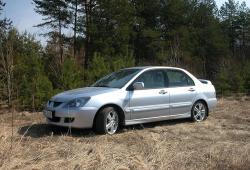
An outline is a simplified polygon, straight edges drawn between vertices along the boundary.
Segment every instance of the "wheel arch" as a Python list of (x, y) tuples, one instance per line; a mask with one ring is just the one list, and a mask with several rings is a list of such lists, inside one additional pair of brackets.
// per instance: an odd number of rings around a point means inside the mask
[(114, 107), (116, 110), (117, 108), (119, 119), (120, 126), (121, 124), (122, 126), (125, 125), (125, 113), (123, 109), (118, 105), (117, 104), (109, 103), (110, 104), (106, 104), (100, 107), (97, 111), (94, 117), (93, 124), (93, 128), (95, 125), (95, 124), (97, 116), (103, 108), (110, 107)]

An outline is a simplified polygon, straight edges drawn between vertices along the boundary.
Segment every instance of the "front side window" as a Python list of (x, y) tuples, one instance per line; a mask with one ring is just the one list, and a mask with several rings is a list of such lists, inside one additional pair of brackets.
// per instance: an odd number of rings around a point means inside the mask
[(142, 70), (140, 69), (125, 69), (123, 70), (122, 70), (112, 73), (109, 75), (102, 78), (92, 85), (92, 87), (104, 87), (117, 88), (121, 88), (138, 73)]
[(193, 80), (185, 73), (181, 71), (177, 70), (167, 70), (168, 84), (169, 87), (178, 87), (193, 86), (195, 85)]
[(165, 86), (165, 79), (164, 72), (161, 70), (149, 70), (151, 71), (147, 71), (141, 74), (135, 81), (136, 82), (143, 82), (144, 84), (144, 88), (147, 89), (151, 89), (164, 88)]

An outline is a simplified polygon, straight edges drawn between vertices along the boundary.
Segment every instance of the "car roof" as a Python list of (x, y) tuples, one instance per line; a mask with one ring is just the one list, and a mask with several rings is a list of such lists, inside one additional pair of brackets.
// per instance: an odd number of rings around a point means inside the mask
[(176, 69), (183, 70), (183, 69), (176, 67), (162, 66), (140, 66), (136, 67), (124, 68), (125, 69), (139, 69), (143, 70), (148, 69)]

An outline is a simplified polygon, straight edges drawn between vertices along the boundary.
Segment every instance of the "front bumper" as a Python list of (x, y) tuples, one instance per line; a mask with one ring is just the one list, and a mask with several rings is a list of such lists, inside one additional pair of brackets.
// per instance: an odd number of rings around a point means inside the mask
[(48, 125), (49, 124), (65, 127), (80, 128), (92, 128), (95, 114), (96, 114), (97, 110), (97, 108), (91, 107), (82, 107), (84, 108), (74, 109), (66, 109), (62, 108), (58, 109), (54, 109), (46, 108), (46, 110), (48, 110), (52, 112), (52, 117), (48, 117), (48, 116), (44, 111), (44, 116), (46, 117)]

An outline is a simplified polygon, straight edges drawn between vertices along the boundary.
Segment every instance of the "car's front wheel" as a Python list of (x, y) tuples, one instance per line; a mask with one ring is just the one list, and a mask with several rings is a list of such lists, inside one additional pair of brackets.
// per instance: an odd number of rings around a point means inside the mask
[(193, 106), (191, 112), (191, 116), (193, 117), (191, 117), (193, 121), (198, 122), (202, 121), (206, 119), (208, 114), (208, 109), (206, 104), (202, 101), (198, 101), (196, 102), (195, 102)]
[(112, 134), (116, 133), (119, 127), (119, 118), (118, 113), (116, 109), (112, 107), (106, 107), (102, 109), (101, 109), (98, 114), (96, 118), (95, 125), (95, 131), (100, 134)]

